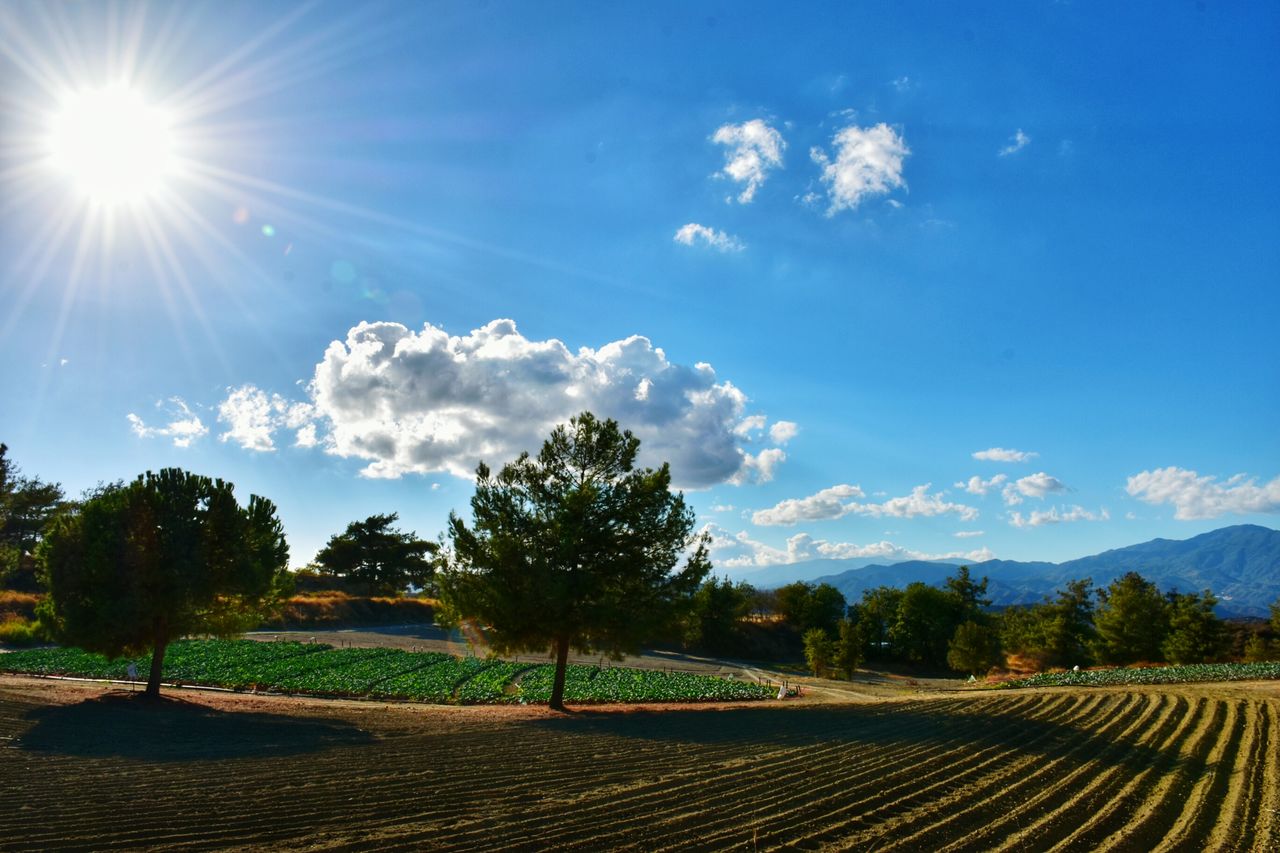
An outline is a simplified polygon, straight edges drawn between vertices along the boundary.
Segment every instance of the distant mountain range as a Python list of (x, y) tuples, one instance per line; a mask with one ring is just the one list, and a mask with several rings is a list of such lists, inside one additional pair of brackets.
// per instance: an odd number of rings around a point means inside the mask
[[(1270, 604), (1280, 598), (1280, 531), (1254, 525), (1239, 525), (1219, 529), (1185, 540), (1157, 539), (1061, 563), (996, 560), (968, 564), (974, 576), (989, 578), (988, 594), (996, 606), (1032, 603), (1051, 595), (1068, 580), (1088, 577), (1102, 587), (1127, 571), (1137, 571), (1164, 590), (1197, 591), (1210, 588), (1220, 600), (1218, 612), (1225, 616), (1267, 616)], [(885, 566), (870, 560), (841, 560), (822, 559), (768, 567), (750, 572), (736, 571), (733, 576), (765, 589), (798, 580), (833, 584), (852, 602), (860, 598), (864, 589), (885, 585), (901, 587), (915, 581), (938, 585), (964, 561), (907, 561)]]

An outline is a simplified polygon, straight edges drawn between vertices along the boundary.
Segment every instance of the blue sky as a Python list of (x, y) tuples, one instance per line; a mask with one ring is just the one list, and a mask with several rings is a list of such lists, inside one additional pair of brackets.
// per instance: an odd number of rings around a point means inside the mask
[[(277, 501), (299, 566), (351, 519), (397, 510), (405, 527), (434, 538), (451, 509), (466, 512), (475, 460), (503, 463), (584, 406), (618, 418), (643, 438), (649, 461), (670, 460), (727, 569), (820, 557), (889, 560), (921, 556), (1063, 560), (1160, 536), (1179, 539), (1234, 522), (1274, 525), (1280, 509), (1280, 298), (1279, 9), (1272, 4), (833, 4), (797, 8), (759, 4), (487, 4), (6, 4), (0, 11), (4, 206), (0, 266), (7, 309), (0, 318), (0, 437), (25, 471), (79, 490), (171, 464), (225, 478)], [(49, 154), (74, 97), (114, 87), (142, 106), (119, 136), (150, 191), (123, 199), (86, 184), (85, 166)], [(115, 127), (76, 137), (95, 163)], [(151, 116), (164, 125), (165, 148), (134, 134)]]

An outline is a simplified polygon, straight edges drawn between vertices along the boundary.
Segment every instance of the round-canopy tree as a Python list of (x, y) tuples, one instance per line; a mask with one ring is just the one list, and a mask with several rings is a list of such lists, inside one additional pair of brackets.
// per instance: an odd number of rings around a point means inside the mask
[(236, 503), (232, 484), (176, 469), (165, 469), (156, 474), (148, 472), (127, 485), (109, 487), (86, 502), (75, 513), (57, 520), (41, 544), (38, 555), (49, 591), (42, 615), (61, 641), (112, 657), (153, 651), (146, 694), (157, 696), (165, 650), (171, 640), (192, 633), (230, 634), (245, 629), (288, 585), (288, 548), (272, 501), (252, 495), (246, 508)]
[(482, 462), (478, 467), (470, 527), (454, 513), (449, 520), (452, 556), (438, 578), (447, 619), (472, 619), (489, 628), (489, 642), (497, 652), (554, 650), (556, 666), (550, 705), (561, 710), (569, 648), (619, 655), (638, 650), (639, 644), (667, 627), (680, 606), (688, 601), (710, 569), (704, 537), (692, 535), (694, 516), (679, 493), (671, 493), (669, 467), (634, 469), (639, 440), (612, 420), (600, 421), (587, 411), (554, 430), (535, 460), (525, 453), (494, 476)]
[(351, 522), (344, 533), (332, 536), (324, 548), (317, 554), (316, 563), (322, 573), (364, 586), (372, 592), (393, 595), (404, 591), (411, 585), (421, 587), (429, 583), (435, 567), (429, 555), (434, 555), (438, 547), (436, 543), (419, 539), (415, 532), (403, 533), (391, 525), (398, 520), (398, 513), (371, 515), (366, 520)]

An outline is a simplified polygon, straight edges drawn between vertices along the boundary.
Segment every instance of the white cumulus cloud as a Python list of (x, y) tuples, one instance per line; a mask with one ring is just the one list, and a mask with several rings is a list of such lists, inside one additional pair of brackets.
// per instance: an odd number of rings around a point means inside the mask
[(857, 514), (877, 517), (886, 516), (906, 518), (938, 516), (953, 513), (967, 521), (976, 519), (980, 513), (976, 508), (962, 504), (945, 501), (943, 497), (946, 492), (928, 493), (931, 483), (913, 487), (910, 495), (886, 499), (881, 503), (860, 504), (852, 503), (848, 505), (850, 511)]
[(1097, 513), (1093, 513), (1078, 505), (1068, 507), (1052, 507), (1045, 511), (1035, 510), (1025, 517), (1018, 511), (1009, 512), (1009, 523), (1016, 528), (1035, 527), (1051, 524), (1066, 523), (1080, 521), (1102, 521), (1109, 520), (1110, 516), (1106, 509), (1102, 509)]
[(767, 424), (767, 418), (763, 415), (751, 415), (741, 419), (741, 420), (734, 429), (735, 434), (744, 438), (749, 438), (755, 433), (764, 430)]
[(820, 491), (808, 497), (797, 499), (786, 499), (771, 508), (757, 511), (752, 516), (752, 523), (762, 526), (790, 526), (802, 521), (822, 520), (839, 518), (848, 513), (847, 501), (852, 498), (860, 498), (866, 495), (858, 485), (840, 484)]
[(1239, 474), (1219, 483), (1214, 475), (1199, 476), (1197, 471), (1173, 467), (1142, 472), (1128, 478), (1126, 489), (1130, 495), (1151, 504), (1169, 504), (1175, 507), (1175, 518), (1180, 520), (1211, 519), (1227, 514), (1280, 513), (1280, 475), (1259, 486), (1255, 477)]
[(290, 401), (277, 394), (270, 395), (250, 384), (229, 390), (228, 397), (218, 405), (218, 420), (229, 427), (220, 436), (221, 441), (233, 441), (245, 449), (270, 453), (275, 450), (273, 434), (282, 429), (297, 429), (296, 443), (302, 447), (313, 446), (317, 441), (314, 427), (311, 422), (315, 416), (315, 408), (307, 403)]
[[(127, 418), (134, 433), (141, 438), (166, 437), (171, 438), (175, 447), (185, 448), (208, 433), (208, 429), (197, 414), (192, 411), (183, 399), (176, 397), (169, 398), (165, 415), (168, 419), (164, 426), (150, 428), (136, 413), (128, 413)], [(157, 401), (156, 408), (166, 409), (164, 402)]]
[(699, 244), (707, 246), (723, 253), (734, 252), (740, 252), (746, 248), (745, 244), (738, 238), (723, 231), (714, 229), (697, 223), (688, 223), (677, 230), (674, 235), (674, 241), (687, 246), (693, 246)]
[(1023, 502), (1024, 497), (1043, 499), (1047, 494), (1066, 491), (1067, 487), (1060, 480), (1043, 472), (1038, 472), (1007, 484), (1002, 491), (1002, 496), (1006, 505), (1017, 505)]
[(871, 127), (846, 126), (833, 136), (834, 156), (830, 155), (816, 146), (810, 151), (811, 159), (822, 168), (821, 179), (826, 186), (829, 201), (827, 215), (831, 216), (843, 210), (856, 208), (867, 196), (886, 194), (892, 190), (906, 185), (902, 175), (903, 161), (911, 153), (903, 137), (887, 124), (881, 123)]
[(1006, 157), (1017, 153), (1027, 146), (1031, 141), (1031, 139), (1020, 127), (1011, 138), (1008, 144), (1000, 149), (998, 153), (999, 157)]
[(779, 131), (771, 127), (763, 119), (754, 119), (740, 124), (726, 124), (718, 128), (712, 136), (712, 141), (727, 147), (725, 165), (720, 174), (744, 186), (737, 199), (742, 204), (750, 203), (771, 170), (782, 167), (782, 155), (787, 145)]
[(969, 493), (984, 496), (992, 489), (999, 486), (1008, 479), (1006, 475), (1002, 474), (998, 474), (988, 480), (983, 480), (980, 476), (974, 475), (966, 482), (958, 482), (954, 484), (955, 488), (964, 490)]
[(738, 471), (727, 480), (730, 484), (739, 485), (749, 483), (764, 483), (773, 480), (775, 470), (786, 458), (785, 452), (779, 448), (767, 448), (754, 455), (744, 452), (742, 456), (742, 463)]
[(1038, 453), (998, 447), (993, 447), (986, 450), (978, 451), (971, 454), (974, 459), (986, 461), (1009, 462), (1025, 462), (1037, 457)]
[(249, 385), (234, 389), (220, 407), (220, 419), (230, 426), (222, 438), (256, 450), (273, 450), (276, 430), (296, 429), (298, 445), (319, 444), (331, 455), (366, 461), (363, 476), (395, 478), (408, 473), (446, 472), (470, 479), (479, 460), (498, 466), (526, 451), (536, 452), (552, 429), (585, 409), (616, 420), (642, 440), (640, 465), (671, 463), (675, 483), (685, 488), (769, 480), (786, 456), (780, 448), (769, 447), (750, 453), (741, 445), (748, 439), (739, 429), (745, 419), (746, 395), (703, 362), (690, 367), (672, 362), (645, 337), (638, 336), (572, 352), (560, 340), (530, 340), (509, 320), (495, 320), (465, 335), (452, 335), (428, 323), (418, 333), (396, 322), (362, 323), (328, 346), (308, 386), (309, 402), (293, 403)]
[(786, 444), (798, 433), (798, 425), (792, 421), (776, 421), (769, 429), (769, 433), (771, 440), (778, 444)]
[(971, 538), (981, 536), (985, 534), (985, 531), (981, 530), (968, 530), (964, 531), (958, 531), (953, 534), (954, 537), (959, 538)]

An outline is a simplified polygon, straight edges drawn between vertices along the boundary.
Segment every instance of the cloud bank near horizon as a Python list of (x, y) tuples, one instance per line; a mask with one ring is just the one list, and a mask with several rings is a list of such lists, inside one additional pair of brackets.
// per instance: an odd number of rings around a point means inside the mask
[(962, 559), (980, 563), (995, 558), (995, 553), (988, 548), (942, 553), (930, 553), (904, 547), (887, 540), (864, 544), (816, 539), (807, 533), (797, 533), (786, 540), (785, 548), (778, 548), (755, 539), (745, 530), (734, 533), (716, 523), (707, 523), (701, 530), (710, 536), (710, 551), (716, 566), (727, 568), (745, 568), (783, 565), (816, 559), (847, 559), (873, 558), (897, 562), (912, 560)]

